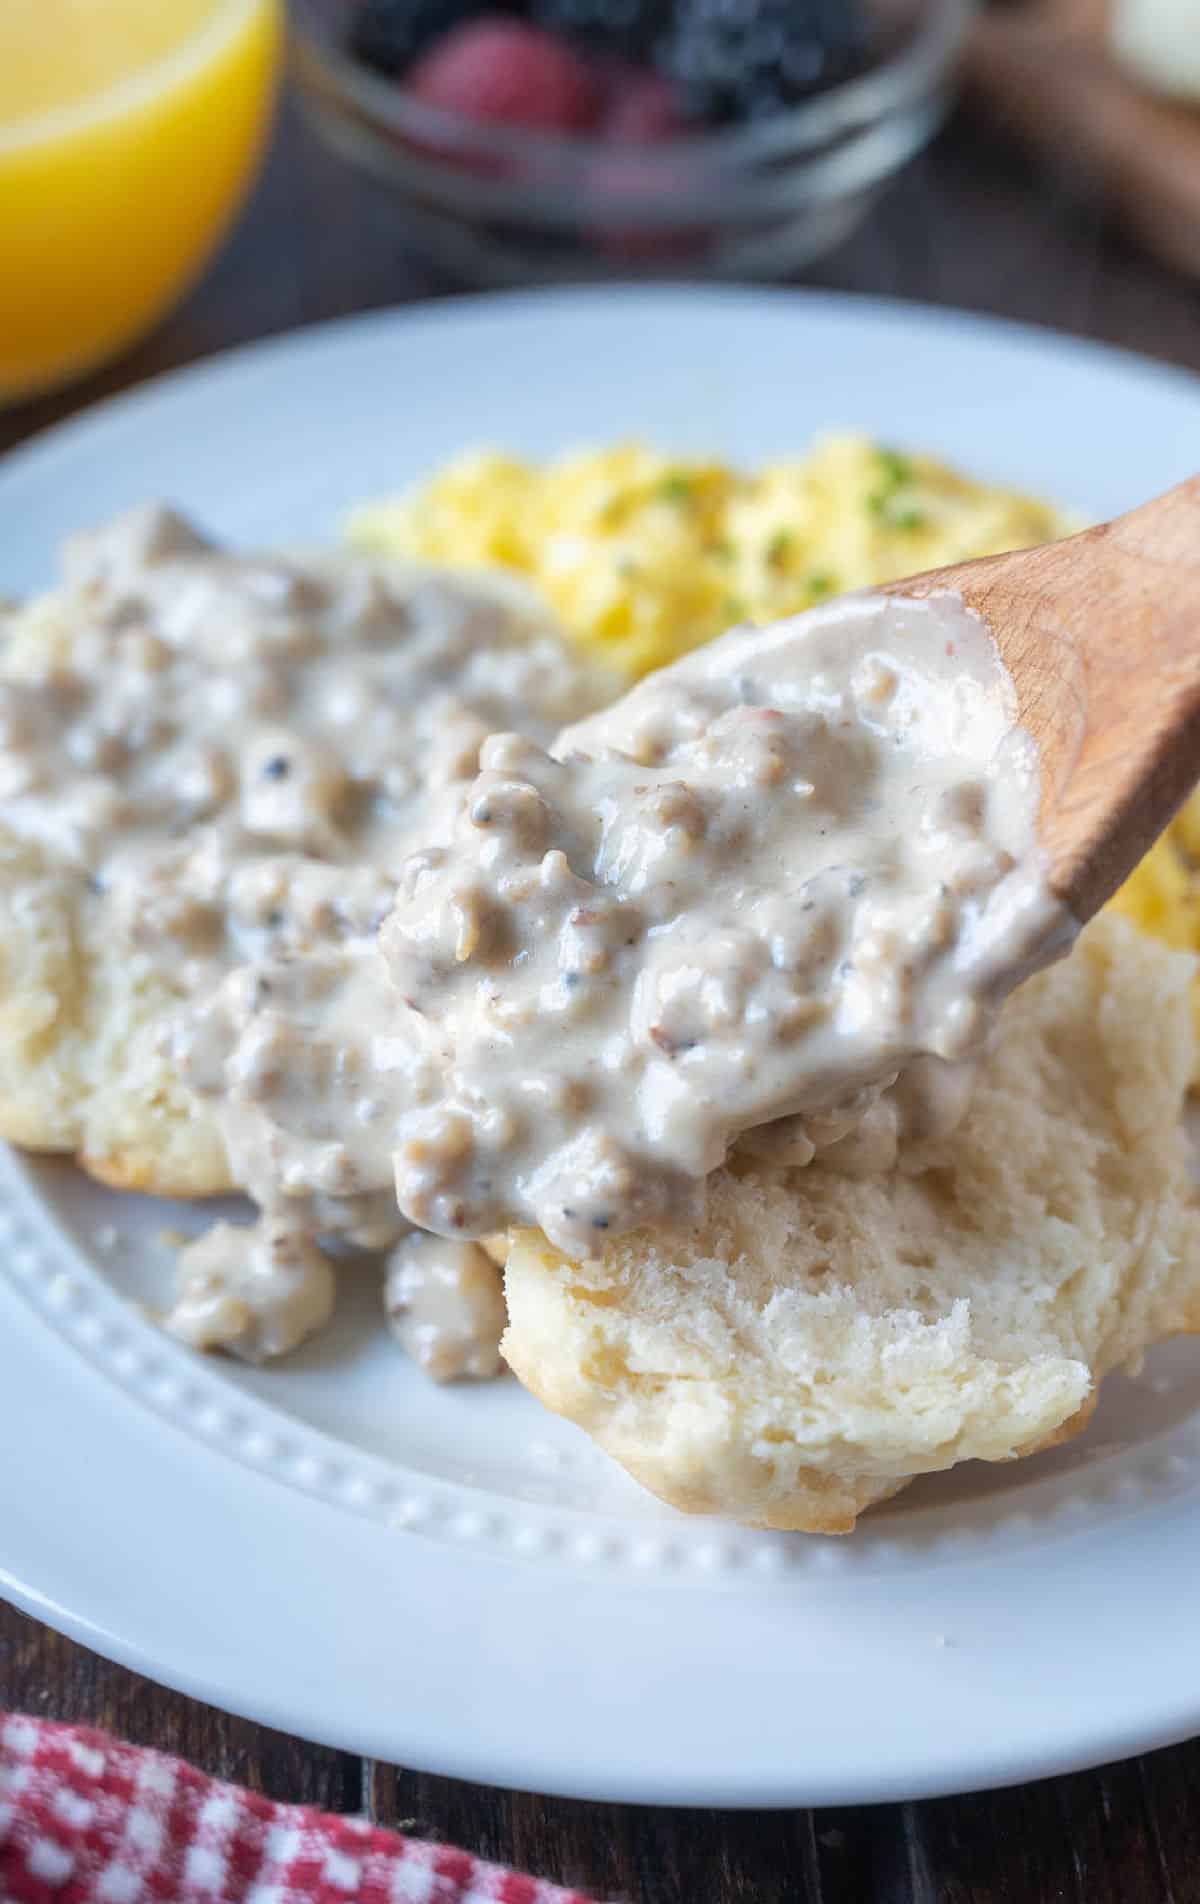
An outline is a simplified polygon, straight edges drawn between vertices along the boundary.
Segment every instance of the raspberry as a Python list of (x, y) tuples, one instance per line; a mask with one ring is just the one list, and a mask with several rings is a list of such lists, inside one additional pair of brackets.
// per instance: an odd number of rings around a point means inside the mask
[(554, 36), (518, 21), (495, 16), (484, 16), (458, 26), (433, 45), (410, 70), (405, 81), (409, 91), (423, 102), (475, 121), (563, 133), (588, 131), (596, 122), (601, 104), (598, 86), (583, 58)]

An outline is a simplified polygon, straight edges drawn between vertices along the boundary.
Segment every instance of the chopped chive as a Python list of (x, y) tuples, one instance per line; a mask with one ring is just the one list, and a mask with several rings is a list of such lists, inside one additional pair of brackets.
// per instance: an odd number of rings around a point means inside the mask
[(898, 488), (911, 482), (913, 475), (912, 465), (909, 458), (890, 448), (880, 447), (877, 451), (878, 460), (886, 480), (891, 488)]
[(875, 492), (866, 499), (869, 512), (889, 528), (910, 531), (924, 526), (927, 520), (925, 512), (911, 505), (898, 505), (894, 492)]
[(658, 491), (659, 499), (681, 506), (686, 504), (692, 499), (692, 481), (682, 472), (673, 472), (661, 481)]
[(828, 571), (814, 571), (806, 579), (806, 586), (810, 595), (821, 596), (834, 592), (834, 577)]
[(911, 532), (925, 525), (926, 518), (921, 509), (901, 501), (901, 493), (913, 483), (914, 473), (911, 459), (891, 449), (879, 447), (876, 454), (883, 481), (867, 498), (867, 510), (891, 529)]
[(778, 567), (785, 561), (794, 541), (793, 533), (786, 529), (780, 529), (771, 536), (766, 549), (766, 562), (773, 567)]

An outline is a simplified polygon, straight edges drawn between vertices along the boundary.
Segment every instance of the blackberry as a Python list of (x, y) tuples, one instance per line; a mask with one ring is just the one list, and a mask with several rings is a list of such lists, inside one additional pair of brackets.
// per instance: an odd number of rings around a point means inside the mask
[[(449, 31), (482, 12), (481, 0), (359, 0), (347, 34), (348, 49), (357, 60), (392, 78), (401, 75), (420, 54)], [(523, 5), (505, 2), (489, 10), (520, 16), (526, 10)]]
[(531, 17), (539, 26), (567, 37), (581, 47), (596, 53), (629, 61), (647, 60), (665, 38), (673, 18), (673, 0), (531, 0)]
[(870, 60), (870, 29), (857, 0), (676, 0), (675, 17), (658, 53), (659, 69), (674, 82), (694, 115), (708, 122), (753, 119), (773, 114), (862, 71)]

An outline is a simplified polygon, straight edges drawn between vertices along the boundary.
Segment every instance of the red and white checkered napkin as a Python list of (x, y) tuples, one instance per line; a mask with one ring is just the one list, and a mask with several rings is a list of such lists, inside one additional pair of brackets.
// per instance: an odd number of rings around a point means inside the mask
[(103, 1732), (0, 1713), (0, 1904), (590, 1904), (582, 1894), (503, 1869), (450, 1847), (411, 1840), (356, 1820), (271, 1801), (257, 1794), (211, 1779), (178, 1759), (118, 1742)]

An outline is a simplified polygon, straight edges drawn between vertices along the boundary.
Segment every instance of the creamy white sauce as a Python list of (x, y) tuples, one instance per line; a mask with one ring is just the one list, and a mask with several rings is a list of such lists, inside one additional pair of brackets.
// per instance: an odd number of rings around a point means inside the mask
[(525, 588), (360, 560), (235, 556), (218, 549), (172, 510), (151, 505), (67, 546), (65, 587), (18, 616), (0, 660), (0, 821), (43, 845), (76, 890), (87, 930), (144, 970), (164, 974), (181, 1003), (161, 1032), (189, 1084), (214, 1104), (235, 1180), (266, 1212), (260, 1231), (224, 1225), (183, 1254), (173, 1328), (192, 1342), (255, 1356), (280, 1352), (325, 1318), (331, 1281), (319, 1272), (318, 1238), (383, 1249), (405, 1230), (391, 1187), (397, 1119), (423, 1061), (375, 947), (378, 928), (393, 902), (397, 874), (443, 790), (476, 773), (481, 740), (499, 725), (550, 738), (564, 720), (603, 703), (613, 684), (571, 655)]
[(440, 829), (410, 862), (382, 941), (396, 987), (424, 1026), (429, 1064), (416, 1083), (395, 1165), (400, 1208), (420, 1226), (457, 1238), (533, 1222), (569, 1253), (587, 1252), (602, 1236), (647, 1222), (697, 1219), (706, 1177), (742, 1133), (788, 1120), (756, 1142), (799, 1164), (827, 1146), (851, 1169), (886, 1165), (911, 1132), (946, 1127), (966, 1101), (965, 1063), (985, 1045), (1000, 998), (1032, 966), (1066, 948), (1070, 925), (1048, 893), (1036, 833), (1038, 774), (1033, 742), (1015, 727), (1014, 689), (984, 624), (949, 594), (922, 601), (860, 595), (771, 628), (739, 630), (646, 681), (607, 711), (565, 731), (552, 750), (509, 734), (484, 744), (479, 778), (446, 801)]
[(496, 1376), (504, 1368), (498, 1345), (507, 1322), (501, 1270), (479, 1245), (412, 1231), (395, 1245), (386, 1261), (385, 1308), (391, 1330), (406, 1352), (435, 1380), (486, 1379)]
[(270, 1359), (287, 1353), (325, 1326), (334, 1311), (335, 1269), (314, 1240), (289, 1224), (265, 1217), (248, 1227), (220, 1222), (181, 1252), (175, 1304), (165, 1323), (170, 1332), (195, 1349), (222, 1348), (250, 1362)]
[(1066, 947), (1071, 925), (1048, 894), (1036, 838), (1037, 762), (991, 637), (958, 600), (856, 597), (768, 629), (737, 630), (559, 735), (562, 721), (604, 703), (612, 683), (571, 657), (524, 590), (369, 563), (229, 556), (168, 510), (152, 507), (70, 548), (65, 588), (18, 621), (0, 660), (0, 820), (42, 843), (76, 887), (86, 922), (143, 969), (168, 975), (180, 1005), (162, 1034), (190, 1086), (214, 1105), (236, 1180), (264, 1211), (255, 1227), (217, 1226), (183, 1253), (171, 1328), (186, 1341), (255, 1358), (285, 1352), (328, 1319), (335, 1282), (325, 1243), (387, 1252), (386, 1311), (399, 1341), (437, 1379), (495, 1374), (504, 1313), (498, 1270), (470, 1238), (531, 1221), (576, 1255), (615, 1230), (700, 1216), (704, 1179), (736, 1143), (771, 1161), (802, 1166), (818, 1153), (852, 1174), (905, 1166), (960, 1116), (1000, 998), (1032, 966)]

